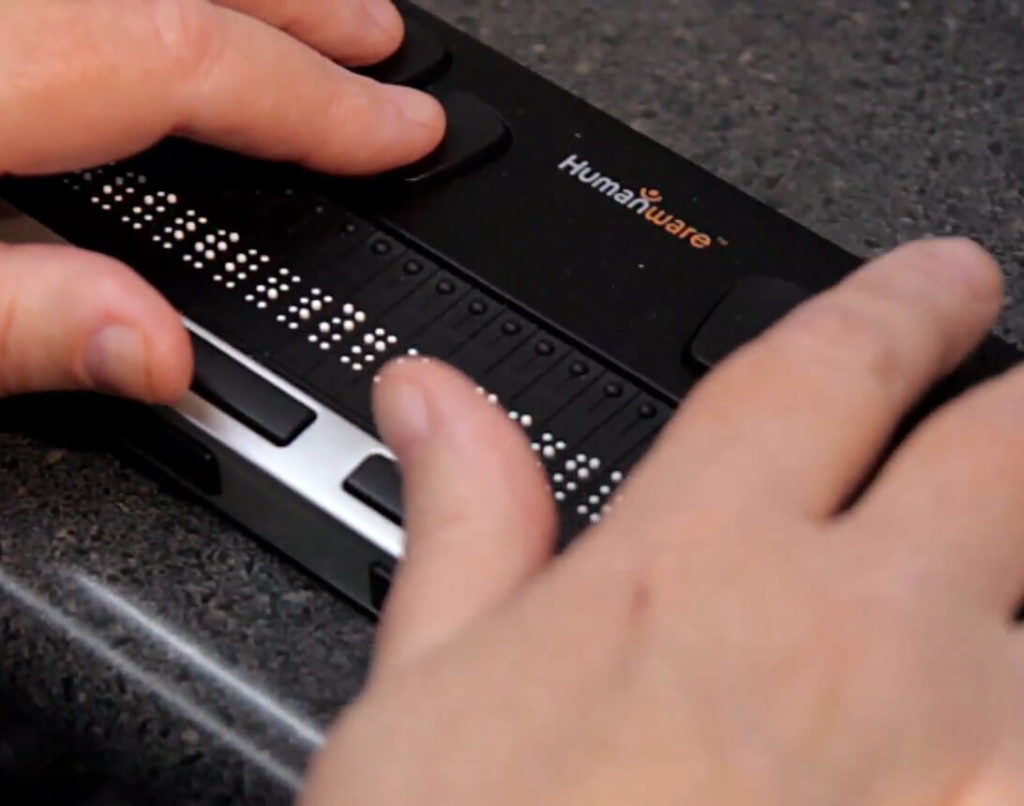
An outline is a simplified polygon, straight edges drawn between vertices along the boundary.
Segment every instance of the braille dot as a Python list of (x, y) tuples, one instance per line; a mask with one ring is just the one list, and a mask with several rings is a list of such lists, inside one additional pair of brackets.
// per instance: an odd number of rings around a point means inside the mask
[(318, 338), (315, 334), (311, 334), (307, 337), (307, 341), (311, 343), (317, 343), (319, 339)]
[(589, 510), (586, 505), (579, 505), (576, 510), (579, 515), (584, 515), (588, 514)]
[(638, 407), (637, 412), (641, 418), (650, 419), (654, 417), (657, 414), (655, 406), (649, 403), (644, 403)]
[(248, 259), (247, 255), (240, 253), (237, 257), (237, 262), (245, 264), (248, 260)]
[(498, 402), (498, 396), (493, 393), (487, 395), (487, 401), (493, 405), (496, 405)]
[(410, 348), (407, 352), (408, 355), (413, 356), (417, 356), (419, 355), (419, 351), (415, 348)]
[(194, 222), (190, 221), (185, 224), (186, 231), (190, 232), (196, 232), (197, 228)]
[(342, 364), (347, 364), (351, 363), (351, 358), (348, 356), (344, 356), (340, 358)]
[(613, 483), (620, 483), (623, 479), (623, 474), (619, 471), (615, 471), (611, 474), (610, 478)]
[(552, 479), (556, 484), (560, 484), (564, 482), (564, 475), (560, 473), (554, 473)]
[(588, 457), (584, 454), (581, 453), (576, 455), (576, 461), (581, 464), (586, 462)]
[(208, 250), (205, 254), (206, 259), (211, 261), (216, 260), (216, 254), (213, 250)]
[(243, 272), (244, 273), (240, 273), (237, 275), (238, 279), (243, 281), (246, 279), (247, 275)]
[(403, 269), (406, 274), (411, 275), (419, 275), (423, 270), (423, 264), (417, 260), (409, 260), (404, 265)]
[(602, 485), (599, 489), (600, 495), (606, 496), (610, 494), (611, 488), (607, 485)]
[(228, 245), (224, 242), (222, 241), (217, 243), (217, 249), (220, 251), (227, 251), (228, 249)]
[(554, 351), (554, 347), (549, 341), (543, 340), (535, 344), (535, 351), (538, 355), (545, 356), (551, 355)]
[(552, 446), (548, 445), (543, 448), (543, 456), (548, 459), (553, 459), (556, 455), (556, 451)]
[(354, 313), (354, 307), (351, 303), (347, 303), (343, 306), (342, 310), (345, 315), (348, 316)]
[(366, 334), (363, 338), (363, 343), (367, 345), (372, 345), (375, 341), (373, 334)]
[(311, 315), (308, 309), (302, 309), (299, 311), (299, 315), (302, 320), (310, 320)]
[(387, 344), (383, 341), (379, 341), (375, 344), (375, 348), (377, 352), (385, 352), (387, 348)]
[(528, 415), (523, 415), (520, 422), (522, 426), (528, 428), (533, 425), (533, 420), (532, 416)]
[(372, 244), (371, 248), (374, 253), (378, 255), (383, 255), (389, 253), (391, 250), (391, 244), (387, 241), (379, 239)]
[(565, 465), (565, 469), (571, 472), (577, 470), (577, 463), (572, 459), (566, 461)]
[(387, 338), (387, 343), (390, 345), (396, 345), (398, 340), (396, 336), (392, 335), (388, 335)]
[(335, 342), (340, 342), (342, 339), (341, 335), (337, 333), (333, 333), (335, 334), (332, 334), (332, 340)]
[(330, 333), (331, 328), (329, 323), (321, 323), (318, 328), (320, 332), (325, 333)]
[(455, 288), (453, 282), (446, 280), (440, 280), (435, 287), (437, 293), (443, 295), (448, 295), (454, 292)]
[(577, 491), (578, 486), (575, 482), (571, 481), (566, 484), (566, 489), (571, 492)]
[(354, 314), (354, 318), (356, 322), (362, 323), (366, 321), (366, 314), (362, 311), (358, 311)]
[(331, 321), (332, 321), (332, 323), (336, 325), (340, 325), (342, 323), (342, 319), (339, 317), (333, 317)]
[(355, 328), (355, 323), (351, 320), (345, 320), (343, 325), (343, 329), (347, 332), (352, 332)]
[(510, 411), (508, 415), (510, 419), (514, 421), (518, 421), (519, 417), (519, 413), (514, 411)]
[(362, 364), (358, 363), (353, 363), (352, 366), (353, 371), (360, 372), (363, 368)]
[(471, 314), (476, 315), (481, 315), (487, 312), (488, 306), (482, 300), (475, 300), (469, 304), (468, 309)]
[(581, 377), (586, 375), (589, 371), (589, 367), (584, 363), (580, 361), (575, 361), (570, 364), (569, 370), (571, 375), (575, 377)]
[(167, 198), (167, 202), (172, 205), (179, 203), (178, 202), (178, 198), (174, 193), (168, 194)]
[(607, 384), (604, 388), (605, 397), (614, 398), (620, 397), (623, 393), (623, 388), (621, 384), (614, 382)]
[(590, 471), (585, 467), (579, 469), (577, 474), (579, 479), (584, 480), (588, 479), (590, 475)]
[(155, 200), (153, 196), (149, 195), (144, 197), (144, 204), (151, 206), (155, 204)]
[(318, 300), (314, 300), (311, 304), (311, 308), (315, 311), (321, 311), (323, 307), (322, 301)]
[(556, 491), (554, 495), (555, 500), (560, 502), (564, 501), (566, 497), (564, 493), (560, 491)]
[(595, 506), (600, 504), (600, 496), (593, 495), (588, 498), (588, 503)]
[(589, 517), (590, 523), (596, 524), (600, 522), (601, 518), (600, 514), (596, 513), (592, 513)]
[(233, 232), (229, 234), (228, 239), (231, 243), (237, 243), (240, 241), (240, 237), (238, 233)]
[(351, 349), (351, 353), (356, 355), (360, 355), (362, 354), (362, 350), (361, 346), (357, 345), (353, 345)]
[(325, 341), (320, 343), (320, 348), (325, 351), (330, 349), (331, 344)]
[(502, 331), (507, 335), (516, 335), (521, 332), (521, 326), (518, 322), (512, 321), (506, 321), (502, 327)]
[(386, 334), (386, 330), (383, 328), (376, 328), (374, 332), (375, 335), (379, 337), (387, 335)]

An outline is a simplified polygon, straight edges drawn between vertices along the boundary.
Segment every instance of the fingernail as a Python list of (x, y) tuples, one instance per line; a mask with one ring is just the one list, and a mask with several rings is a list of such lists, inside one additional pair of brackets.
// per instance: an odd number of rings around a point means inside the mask
[(85, 356), (85, 368), (90, 380), (97, 390), (120, 394), (138, 394), (145, 369), (145, 350), (140, 332), (131, 326), (116, 324), (106, 326), (93, 337)]
[(392, 384), (379, 393), (376, 402), (376, 418), (385, 441), (400, 456), (430, 437), (432, 426), (428, 401), (425, 392), (420, 386), (408, 381), (402, 380)]
[(388, 85), (383, 88), (391, 97), (402, 113), (412, 124), (423, 126), (434, 126), (442, 113), (439, 102), (429, 95), (413, 89), (399, 86)]
[(390, 0), (364, 0), (364, 7), (367, 14), (377, 27), (389, 32), (393, 30), (400, 25), (401, 21), (399, 12)]

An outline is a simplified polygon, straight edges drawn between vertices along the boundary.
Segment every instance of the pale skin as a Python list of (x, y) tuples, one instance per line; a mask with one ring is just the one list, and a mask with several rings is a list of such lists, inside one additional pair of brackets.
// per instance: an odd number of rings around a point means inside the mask
[[(391, 364), (374, 389), (377, 418), (406, 475), (409, 548), (384, 615), (368, 687), (341, 716), (311, 768), (302, 806), (701, 804), (727, 805), (986, 806), (1024, 801), (1024, 641), (1011, 619), (1024, 592), (1024, 375), (1015, 370), (947, 404), (918, 427), (847, 507), (901, 417), (928, 386), (968, 354), (996, 320), (1002, 298), (1001, 274), (992, 259), (973, 243), (955, 239), (910, 244), (874, 261), (732, 356), (688, 397), (606, 520), (553, 559), (554, 509), (523, 432), (455, 370), (430, 360)], [(68, 169), (127, 155), (169, 131), (342, 174), (369, 173), (412, 160), (434, 147), (444, 129), (443, 113), (430, 100), (356, 79), (335, 64), (373, 62), (398, 44), (402, 26), (385, 5), (376, 26), (357, 0), (235, 0), (221, 4), (167, 0), (2, 0), (0, 171), (22, 173)], [(191, 360), (179, 316), (129, 268), (104, 257), (56, 247), (8, 247), (0, 252), (0, 391), (95, 387), (148, 401), (174, 402), (187, 386)], [(395, 98), (416, 107), (403, 118)]]

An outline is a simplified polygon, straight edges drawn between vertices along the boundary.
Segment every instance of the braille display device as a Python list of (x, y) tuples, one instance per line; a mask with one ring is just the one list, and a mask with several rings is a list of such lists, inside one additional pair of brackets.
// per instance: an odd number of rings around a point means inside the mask
[[(376, 435), (369, 404), (373, 377), (384, 362), (403, 353), (436, 356), (466, 372), (522, 426), (549, 473), (561, 516), (563, 543), (601, 519), (633, 466), (640, 460), (689, 388), (728, 353), (862, 261), (421, 9), (402, 3), (408, 34), (399, 53), (365, 72), (383, 81), (418, 86), (435, 94), (446, 107), (450, 126), (443, 145), (413, 166), (373, 178), (341, 179), (171, 138), (128, 160), (60, 176), (4, 179), (0, 196), (66, 241), (113, 255), (133, 266), (181, 310), (195, 342), (196, 370), (191, 392), (177, 408), (141, 408), (124, 423), (125, 444), (325, 581), (372, 610), (379, 609), (404, 541), (400, 472)], [(923, 406), (1019, 361), (1017, 350), (994, 337)]]

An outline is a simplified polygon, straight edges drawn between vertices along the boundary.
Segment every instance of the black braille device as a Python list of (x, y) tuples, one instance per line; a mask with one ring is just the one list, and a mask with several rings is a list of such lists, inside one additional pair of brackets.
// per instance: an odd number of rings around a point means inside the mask
[[(721, 359), (804, 300), (833, 284), (862, 261), (414, 5), (402, 3), (408, 34), (399, 53), (365, 72), (382, 81), (419, 86), (438, 96), (449, 114), (445, 143), (417, 164), (370, 179), (339, 179), (171, 138), (124, 162), (53, 177), (4, 179), (0, 195), (61, 238), (129, 262), (179, 309), (193, 335), (197, 369), (191, 393), (177, 408), (145, 409), (147, 426), (124, 429), (129, 447), (175, 475), (199, 495), (367, 608), (379, 609), (404, 542), (400, 472), (375, 432), (369, 404), (373, 377), (384, 362), (404, 354), (437, 356), (466, 372), (524, 428), (549, 473), (561, 516), (563, 542), (601, 520), (623, 480), (645, 453), (687, 390)], [(1018, 362), (1019, 352), (994, 336), (927, 404)]]

